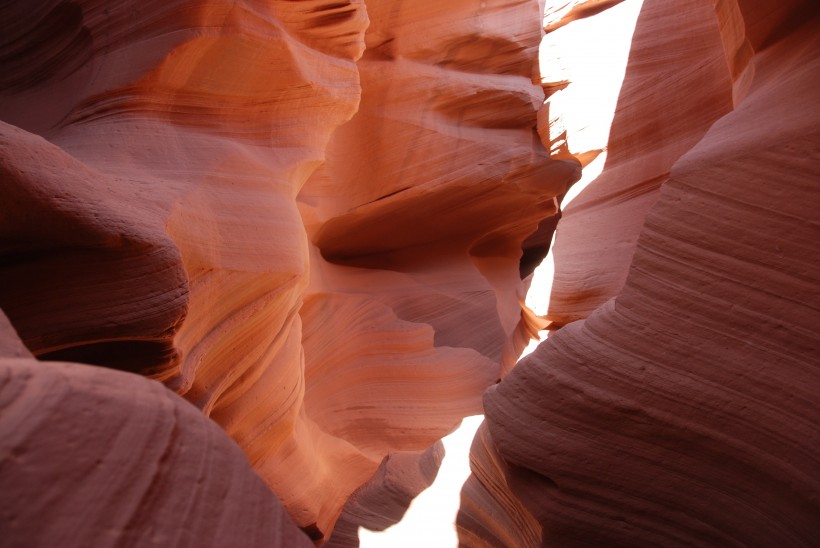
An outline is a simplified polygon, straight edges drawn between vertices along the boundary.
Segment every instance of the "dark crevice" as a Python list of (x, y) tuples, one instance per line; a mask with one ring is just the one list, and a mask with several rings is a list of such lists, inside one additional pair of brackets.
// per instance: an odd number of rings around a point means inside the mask
[(149, 375), (177, 359), (177, 355), (170, 340), (126, 340), (122, 341), (107, 341), (81, 345), (36, 355), (38, 359), (46, 361), (61, 361), (76, 362), (102, 366), (128, 372)]

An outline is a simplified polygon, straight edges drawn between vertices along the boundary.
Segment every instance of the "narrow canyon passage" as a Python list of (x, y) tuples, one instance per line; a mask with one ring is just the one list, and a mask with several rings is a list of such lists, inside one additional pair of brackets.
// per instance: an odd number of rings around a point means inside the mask
[(0, 516), (1, 544), (15, 547), (92, 546), (336, 547), (811, 546), (820, 535), (820, 404), (820, 178), (820, 11), (814, 1), (720, 0), (343, 0), (13, 0), (0, 3)]
[(818, 203), (817, 117), (817, 113), (818, 9), (807, 4), (664, 2), (645, 1), (638, 16), (624, 79), (609, 136), (604, 171), (565, 207), (553, 248), (555, 273), (546, 317), (558, 329), (484, 397), (486, 424), (472, 450), (474, 476), (467, 484), (458, 521), (461, 543), (468, 546), (636, 546), (813, 545), (818, 534), (817, 398), (820, 363), (817, 224), (812, 212)]
[[(565, 210), (585, 188), (600, 175), (607, 157), (607, 142), (627, 64), (635, 24), (642, 5), (642, 0), (629, 0), (620, 3), (593, 17), (578, 20), (563, 31), (544, 38), (539, 49), (540, 72), (544, 78), (571, 76), (571, 84), (548, 98), (552, 111), (550, 134), (565, 138), (573, 153), (581, 157), (590, 150), (598, 153), (585, 168), (581, 179), (572, 186), (561, 202)], [(445, 439), (446, 453), (439, 474), (431, 487), (414, 500), (402, 521), (382, 532), (372, 532), (362, 527), (359, 531), (360, 546), (364, 548), (434, 546), (438, 547), (459, 546), (455, 521), (462, 486), (469, 473), (469, 449), (482, 416), (469, 419), (452, 435)], [(537, 314), (544, 316), (548, 313), (555, 259), (550, 253), (534, 271), (527, 294), (526, 305)], [(530, 354), (539, 343), (534, 338), (521, 355)], [(542, 339), (548, 335), (546, 330), (541, 332)]]

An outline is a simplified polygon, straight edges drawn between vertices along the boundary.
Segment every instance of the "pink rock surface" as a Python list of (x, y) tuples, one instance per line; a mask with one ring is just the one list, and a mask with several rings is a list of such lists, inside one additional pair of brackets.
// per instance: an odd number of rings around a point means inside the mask
[(99, 546), (243, 546), (308, 547), (313, 545), (292, 521), (279, 502), (248, 463), (240, 448), (216, 425), (193, 406), (158, 383), (127, 373), (73, 363), (39, 362), (17, 350), (7, 349), (23, 345), (0, 313), (0, 483), (2, 490), (0, 529), (3, 547), (51, 546), (76, 547)]
[[(553, 251), (556, 265), (548, 314), (549, 319), (559, 325), (587, 317), (593, 310), (617, 294), (623, 286), (645, 215), (654, 202), (675, 161), (699, 141), (714, 122), (732, 109), (731, 79), (727, 72), (718, 19), (711, 3), (694, 0), (688, 2), (644, 2), (632, 39), (628, 64), (607, 145), (607, 157), (603, 173), (573, 200), (563, 212)], [(573, 32), (571, 23), (560, 32)]]
[[(116, 4), (41, 2), (34, 11), (20, 3), (4, 5), (2, 19), (18, 21), (19, 28), (3, 59), (17, 69), (21, 50), (33, 56), (4, 90), (2, 106), (3, 129), (2, 190), (13, 199), (3, 202), (4, 267), (0, 303), (28, 347), (40, 359), (75, 360), (139, 372), (160, 379), (218, 421), (243, 448), (256, 469), (281, 497), (300, 526), (331, 520), (346, 494), (307, 486), (297, 495), (283, 483), (294, 474), (321, 482), (327, 479), (309, 471), (325, 466), (318, 433), (303, 416), (304, 379), (298, 314), (307, 272), (307, 247), (303, 227), (293, 196), (321, 158), (330, 133), (354, 113), (360, 92), (355, 60), (361, 53), (367, 19), (360, 3), (234, 3), (204, 2), (123, 2)], [(37, 32), (58, 20), (72, 48), (39, 40)], [(286, 462), (286, 444), (307, 446), (298, 459)], [(361, 480), (344, 487), (350, 492), (370, 474), (365, 469)], [(260, 459), (259, 445), (273, 461)]]
[(481, 393), (509, 369), (537, 321), (519, 304), (525, 291), (518, 274), (523, 240), (557, 210), (555, 200), (579, 175), (578, 161), (552, 159), (541, 146), (534, 125), (544, 95), (536, 84), (535, 61), (540, 34), (538, 2), (525, 0), (393, 3), (385, 0), (359, 1), (125, 1), (115, 2), (45, 0), (2, 4), (0, 18), (9, 37), (0, 46), (0, 255), (0, 304), (29, 350), (40, 360), (94, 364), (138, 373), (160, 380), (216, 421), (235, 441), (296, 522), (317, 541), (327, 536), (349, 496), (374, 476), (387, 454), (424, 452), (464, 417), (481, 411)]
[[(589, 188), (598, 199), (576, 213), (592, 224), (596, 218), (627, 243), (640, 227), (633, 258), (626, 262), (621, 251), (600, 256), (605, 263), (629, 264), (621, 287), (607, 279), (595, 286), (598, 265), (572, 256), (564, 278), (602, 288), (592, 296), (562, 288), (563, 310), (586, 318), (558, 330), (485, 396), (488, 438), (503, 464), (480, 446), (473, 450), (475, 476), (464, 490), (478, 508), (465, 507), (460, 518), (467, 545), (492, 546), (517, 499), (539, 523), (542, 546), (595, 545), (624, 546), (758, 545), (763, 546), (813, 546), (820, 535), (820, 473), (817, 394), (820, 390), (820, 270), (818, 208), (820, 48), (817, 7), (810, 2), (776, 6), (747, 2), (676, 2), (646, 1), (638, 24), (632, 68), (655, 71), (686, 104), (694, 98), (719, 107), (708, 124), (701, 110), (658, 112), (659, 97), (624, 84), (620, 102), (637, 116), (626, 125), (660, 130), (635, 132), (625, 146), (665, 151), (660, 157), (637, 153), (631, 173), (639, 183), (646, 169), (669, 171), (646, 218), (637, 208), (624, 206), (631, 196), (594, 189), (625, 177), (617, 163)], [(649, 28), (658, 40), (681, 45), (670, 52), (672, 61), (686, 52), (677, 37), (704, 30), (708, 14), (713, 18), (712, 31), (689, 46), (698, 51), (710, 43), (709, 51), (692, 59), (692, 72), (657, 72), (670, 61), (665, 49), (643, 50)], [(578, 242), (587, 234), (579, 222), (563, 224), (574, 215), (570, 206), (558, 229), (559, 237)], [(723, 78), (714, 77), (716, 53), (725, 57)], [(715, 104), (699, 93), (723, 86)], [(663, 24), (665, 10), (676, 10), (675, 25)], [(612, 147), (625, 136), (613, 128)], [(696, 138), (691, 123), (697, 119), (702, 135)], [(489, 524), (473, 524), (482, 511)]]
[[(550, 239), (561, 197), (600, 148), (579, 149), (552, 122), (563, 75), (537, 69), (540, 5), (532, 0), (307, 1), (127, 0), (116, 2), (41, 0), (0, 5), (0, 287), (2, 371), (0, 481), (3, 539), (18, 545), (191, 544), (291, 546), (308, 543), (277, 505), (319, 544), (328, 537), (348, 502), (336, 543), (352, 543), (357, 524), (383, 527), (431, 479), (438, 458), (434, 443), (485, 400), (488, 421), (473, 444), (474, 475), (465, 486), (459, 528), (468, 546), (745, 544), (810, 545), (818, 536), (818, 309), (818, 67), (817, 8), (810, 2), (646, 0), (636, 30), (602, 175), (572, 203), (558, 227), (556, 280), (548, 316), (561, 330), (513, 370), (524, 341), (543, 323), (522, 305), (524, 275)], [(557, 36), (618, 2), (593, 0), (549, 3), (545, 28)]]
[(359, 546), (358, 527), (364, 527), (372, 531), (382, 531), (400, 521), (414, 498), (435, 480), (444, 455), (444, 446), (440, 441), (424, 452), (403, 452), (391, 453), (386, 457), (373, 477), (349, 498), (328, 542), (323, 545), (327, 548), (343, 548)]
[(359, 64), (363, 96), (357, 113), (330, 138), (326, 161), (309, 180), (297, 197), (310, 238), (322, 256), (312, 258), (313, 285), (326, 291), (327, 277), (355, 279), (329, 287), (334, 291), (362, 293), (362, 278), (368, 294), (391, 308), (400, 319), (433, 326), (436, 346), (470, 348), (502, 367), (502, 374), (510, 368), (525, 343), (520, 301), (525, 293), (518, 276), (523, 242), (544, 219), (557, 213), (555, 201), (580, 174), (577, 160), (551, 160), (534, 131), (535, 116), (543, 101), (543, 91), (532, 83), (537, 71), (537, 49), (540, 39), (538, 3), (526, 1), (457, 2), (443, 3), (431, 0), (402, 5), (384, 1), (367, 2), (370, 23), (365, 39), (367, 48)]
[(460, 546), (479, 547), (513, 546), (518, 547), (539, 546), (542, 537), (540, 524), (533, 515), (511, 491), (517, 487), (534, 488), (545, 483), (538, 476), (508, 465), (496, 449), (485, 420), (479, 428), (470, 450), (470, 464), (472, 472), (462, 488), (460, 505), (456, 523)]

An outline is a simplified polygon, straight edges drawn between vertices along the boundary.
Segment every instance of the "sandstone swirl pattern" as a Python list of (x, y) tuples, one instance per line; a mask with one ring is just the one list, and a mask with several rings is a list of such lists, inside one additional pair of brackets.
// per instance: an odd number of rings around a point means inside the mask
[(24, 348), (6, 318), (0, 313), (0, 429), (4, 434), (0, 440), (0, 483), (3, 487), (0, 519), (4, 547), (49, 546), (259, 546), (312, 547), (308, 538), (295, 526), (273, 494), (249, 466), (240, 448), (193, 406), (159, 384), (132, 374), (79, 364), (55, 362), (38, 363)]
[[(418, 1), (150, 0), (117, 2), (40, 0), (0, 4), (3, 38), (0, 48), (0, 306), (36, 359), (59, 362), (42, 368), (90, 382), (94, 375), (64, 362), (80, 362), (142, 374), (164, 383), (213, 419), (242, 447), (253, 468), (281, 500), (294, 522), (316, 540), (326, 538), (349, 496), (376, 473), (385, 456), (397, 454), (390, 466), (416, 468), (420, 456), (466, 415), (481, 412), (481, 393), (509, 368), (535, 322), (520, 306), (519, 261), (523, 240), (556, 211), (555, 199), (578, 177), (579, 165), (573, 158), (554, 160), (542, 147), (534, 126), (543, 97), (533, 70), (540, 35), (538, 2), (522, 0)], [(410, 473), (405, 490), (412, 494), (423, 481)], [(39, 367), (32, 359), (18, 367)]]
[[(568, 266), (555, 256), (560, 279), (549, 316), (565, 325), (485, 395), (487, 426), (473, 447), (474, 477), (467, 484), (459, 523), (467, 546), (510, 545), (502, 536), (514, 518), (536, 532), (511, 541), (518, 546), (813, 546), (820, 537), (820, 436), (820, 330), (820, 227), (818, 223), (820, 152), (818, 9), (811, 3), (644, 1), (610, 144), (611, 150), (631, 148), (629, 159), (615, 160), (567, 212), (558, 229), (557, 249), (566, 244)], [(643, 221), (642, 204), (648, 191), (656, 196)], [(645, 51), (650, 34), (667, 46)], [(591, 232), (604, 227), (613, 234), (589, 240)], [(589, 251), (570, 253), (583, 238)], [(598, 282), (600, 263), (612, 272)], [(577, 255), (596, 253), (599, 264)], [(690, 43), (681, 39), (690, 34), (702, 37)]]

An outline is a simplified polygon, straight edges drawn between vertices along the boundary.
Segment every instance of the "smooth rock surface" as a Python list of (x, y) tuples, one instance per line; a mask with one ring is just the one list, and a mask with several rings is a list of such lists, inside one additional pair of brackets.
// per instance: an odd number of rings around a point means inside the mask
[(3, 546), (18, 548), (39, 546), (84, 547), (145, 546), (168, 547), (231, 546), (312, 547), (310, 540), (296, 527), (280, 503), (248, 463), (240, 448), (216, 425), (193, 406), (158, 383), (133, 374), (73, 363), (39, 362), (7, 348), (22, 345), (0, 313), (0, 481), (1, 491), (0, 532)]
[(214, 420), (241, 446), (250, 462), (301, 528), (317, 541), (327, 537), (350, 495), (370, 480), (387, 454), (425, 452), (467, 416), (481, 412), (481, 393), (506, 373), (540, 321), (521, 306), (525, 288), (519, 277), (523, 242), (544, 220), (557, 215), (557, 199), (580, 174), (574, 158), (551, 158), (541, 145), (535, 126), (543, 95), (536, 72), (540, 14), (538, 1), (520, 0), (397, 3), (388, 1), (125, 0), (118, 2), (41, 0), (0, 4), (0, 23), (6, 37), (0, 46), (0, 305), (32, 354), (41, 360), (92, 364), (142, 374), (163, 382)]
[[(559, 325), (587, 317), (593, 310), (617, 294), (623, 286), (645, 215), (654, 202), (675, 161), (701, 139), (712, 123), (732, 109), (732, 89), (713, 3), (694, 0), (675, 2), (643, 2), (632, 39), (627, 67), (607, 142), (598, 145), (607, 151), (603, 173), (581, 192), (566, 208), (556, 234), (554, 249), (555, 271), (548, 313), (549, 319)], [(563, 38), (583, 22), (579, 21), (567, 25), (548, 35), (547, 39), (561, 43)], [(573, 135), (569, 134), (568, 147), (577, 155), (589, 151), (574, 149)]]
[[(659, 97), (624, 84), (620, 102), (635, 113), (630, 127), (657, 127), (662, 132), (640, 131), (628, 139), (614, 127), (610, 144), (665, 152), (649, 167), (642, 163), (655, 156), (637, 155), (632, 173), (638, 183), (644, 168), (669, 170), (647, 215), (623, 205), (629, 196), (594, 190), (613, 181), (607, 171), (590, 188), (599, 200), (577, 212), (592, 223), (597, 218), (626, 243), (638, 233), (632, 260), (617, 259), (625, 268), (622, 287), (606, 278), (592, 295), (559, 287), (567, 320), (585, 316), (554, 333), (484, 397), (492, 451), (474, 447), (474, 476), (463, 492), (473, 506), (465, 506), (459, 521), (467, 545), (494, 546), (498, 532), (518, 499), (540, 525), (541, 546), (686, 546), (701, 545), (813, 546), (820, 535), (820, 440), (818, 436), (820, 379), (820, 262), (818, 208), (820, 47), (817, 6), (808, 2), (776, 7), (750, 2), (676, 2), (644, 1), (630, 64), (647, 71), (655, 63), (655, 79), (667, 79), (667, 89), (681, 92), (683, 104), (695, 98), (676, 79), (691, 78), (693, 92), (724, 89), (717, 102), (701, 97), (714, 119), (707, 123), (702, 109), (657, 111)], [(657, 25), (654, 36), (665, 41), (705, 28), (710, 15), (712, 31), (690, 45), (697, 49), (711, 45), (689, 72), (666, 72), (666, 49), (643, 50), (642, 30)], [(596, 280), (598, 264), (570, 257), (564, 276), (578, 287)], [(558, 228), (558, 239), (585, 238), (580, 221), (572, 224), (572, 204)], [(661, 26), (665, 10), (685, 11), (693, 20), (675, 16), (676, 24)], [(723, 77), (713, 76), (719, 54), (725, 56)], [(597, 255), (607, 264), (615, 252)], [(692, 133), (697, 118), (701, 137)], [(610, 168), (623, 180), (618, 164)], [(563, 266), (556, 253), (556, 271)]]
[(405, 452), (391, 453), (385, 458), (372, 478), (349, 498), (328, 542), (322, 545), (329, 548), (359, 547), (359, 527), (364, 527), (372, 531), (381, 531), (401, 521), (413, 499), (421, 492), (429, 487), (435, 480), (444, 456), (444, 447), (440, 441), (424, 452)]

